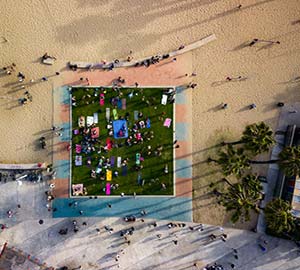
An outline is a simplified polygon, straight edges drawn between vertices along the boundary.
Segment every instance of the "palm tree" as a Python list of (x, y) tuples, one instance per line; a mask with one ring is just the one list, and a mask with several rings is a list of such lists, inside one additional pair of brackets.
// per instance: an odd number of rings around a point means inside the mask
[(295, 219), (292, 215), (291, 212), (291, 208), (292, 210), (290, 203), (287, 202), (279, 198), (276, 198), (267, 204), (264, 211), (266, 220), (267, 226), (272, 232), (278, 235), (292, 231), (295, 225)]
[(225, 176), (229, 175), (234, 174), (240, 177), (243, 174), (244, 170), (250, 168), (250, 165), (248, 157), (244, 154), (244, 149), (242, 148), (235, 149), (232, 145), (229, 144), (226, 151), (221, 151), (219, 154), (219, 158), (217, 159), (208, 158), (208, 162), (214, 162), (218, 163), (221, 167)]
[[(231, 222), (235, 223), (241, 218), (246, 221), (250, 220), (250, 214), (251, 210), (256, 211), (254, 212), (259, 212), (258, 204), (260, 199), (262, 198), (262, 186), (260, 182), (255, 175), (248, 175), (242, 178), (241, 182), (233, 184), (231, 182), (227, 192), (221, 194), (220, 204), (226, 208), (226, 211), (233, 211), (231, 218)], [(228, 180), (225, 181), (228, 182)]]
[(266, 124), (263, 122), (246, 126), (241, 139), (240, 141), (229, 143), (224, 142), (221, 144), (225, 145), (228, 144), (234, 145), (235, 144), (239, 144), (243, 143), (246, 150), (248, 150), (255, 155), (268, 151), (271, 145), (272, 146), (275, 142), (275, 141), (273, 137), (273, 132), (271, 128)]
[(300, 175), (300, 145), (298, 146), (290, 146), (286, 147), (281, 151), (279, 155), (279, 159), (275, 160), (261, 161), (249, 161), (250, 164), (261, 164), (274, 163), (278, 163), (280, 169), (288, 176)]
[(294, 146), (290, 147), (285, 147), (281, 152), (279, 155), (279, 166), (287, 176), (291, 176), (298, 175), (300, 174), (300, 146)]

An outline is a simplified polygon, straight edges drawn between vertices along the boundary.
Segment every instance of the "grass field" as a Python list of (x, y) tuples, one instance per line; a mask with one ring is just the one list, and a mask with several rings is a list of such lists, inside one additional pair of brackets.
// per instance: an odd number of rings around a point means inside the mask
[[(94, 125), (100, 129), (98, 141), (94, 144), (95, 150), (87, 153), (75, 154), (75, 144), (82, 144), (84, 136), (82, 132), (77, 135), (72, 134), (72, 184), (82, 183), (87, 190), (87, 195), (105, 195), (105, 189), (106, 183), (117, 184), (120, 186), (116, 189), (111, 189), (111, 195), (119, 195), (123, 192), (126, 195), (131, 195), (135, 192), (138, 195), (173, 195), (173, 125), (174, 121), (173, 116), (173, 104), (161, 105), (161, 100), (163, 91), (168, 89), (156, 88), (121, 88), (120, 93), (115, 91), (110, 88), (72, 88), (72, 95), (76, 101), (76, 106), (72, 106), (72, 130), (79, 129), (78, 124), (78, 119), (81, 115), (85, 117), (98, 113), (99, 123)], [(135, 132), (132, 129), (134, 124), (142, 120), (145, 122), (148, 117), (151, 122), (151, 128), (139, 128), (137, 132), (141, 133), (144, 142), (134, 143), (135, 139), (131, 140), (132, 146), (126, 145), (126, 139), (116, 138), (109, 136), (109, 130), (106, 125), (112, 124), (106, 121), (106, 108), (110, 108), (110, 121), (114, 120), (112, 113), (113, 108), (117, 109), (118, 118), (127, 118), (127, 124), (129, 136), (134, 136)], [(112, 99), (118, 97), (122, 98), (126, 98), (127, 105), (125, 110), (118, 108), (117, 104), (112, 104)], [(109, 163), (106, 168), (103, 166), (99, 166), (100, 159), (104, 160), (113, 156), (115, 157), (115, 165), (111, 168)], [(124, 175), (123, 166), (117, 169), (117, 157), (121, 157), (122, 161), (127, 158), (127, 175)], [(115, 147), (108, 151), (104, 148), (107, 138), (111, 139)], [(136, 168), (136, 153), (140, 153), (142, 158), (141, 162), (142, 168)], [(75, 158), (76, 154), (82, 156), (82, 166), (75, 166)], [(169, 129), (163, 125), (165, 118), (172, 118), (172, 123)], [(112, 170), (112, 180), (107, 183), (106, 176), (106, 170)], [(134, 121), (134, 111), (142, 112), (143, 116)], [(92, 170), (96, 170), (97, 167), (103, 171), (96, 174), (96, 178), (91, 177)], [(105, 94), (104, 105), (100, 107), (99, 100), (101, 94)], [(91, 165), (86, 164), (88, 159), (91, 159)], [(162, 151), (156, 151), (158, 147), (162, 147)], [(168, 168), (168, 173), (165, 173), (166, 164)], [(114, 176), (117, 170), (119, 176)], [(165, 189), (161, 186), (165, 183)], [(131, 93), (132, 98), (128, 97)]]

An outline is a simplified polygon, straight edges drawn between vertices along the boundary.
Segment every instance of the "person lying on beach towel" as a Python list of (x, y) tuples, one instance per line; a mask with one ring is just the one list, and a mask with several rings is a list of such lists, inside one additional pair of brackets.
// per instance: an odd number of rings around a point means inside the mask
[(105, 96), (102, 92), (100, 95), (100, 101), (99, 99), (100, 106), (104, 106), (105, 100)]
[(75, 149), (77, 154), (81, 153), (82, 148), (81, 145), (77, 144), (76, 143)]
[(92, 139), (97, 138), (99, 137), (99, 127), (95, 127), (91, 129), (91, 138), (94, 138)]

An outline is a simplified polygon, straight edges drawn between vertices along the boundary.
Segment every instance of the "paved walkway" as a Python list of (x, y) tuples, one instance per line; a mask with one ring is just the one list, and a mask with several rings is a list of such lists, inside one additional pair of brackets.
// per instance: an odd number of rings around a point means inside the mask
[[(120, 219), (112, 218), (101, 219), (97, 218), (81, 218), (76, 220), (80, 229), (77, 233), (73, 232), (72, 219), (54, 219), (44, 220), (44, 225), (39, 225), (37, 220), (25, 221), (16, 226), (6, 230), (0, 236), (0, 240), (8, 240), (8, 247), (21, 250), (24, 254), (28, 254), (39, 261), (55, 267), (67, 266), (71, 269), (81, 265), (83, 270), (102, 270), (106, 269), (147, 270), (157, 269), (196, 270), (193, 265), (196, 261), (199, 269), (215, 262), (221, 263), (225, 270), (231, 269), (230, 264), (235, 263), (235, 269), (244, 270), (294, 270), (299, 269), (300, 260), (296, 246), (291, 242), (254, 233), (232, 229), (226, 229), (222, 232), (227, 234), (226, 244), (219, 239), (214, 241), (209, 240), (209, 234), (219, 235), (222, 233), (218, 227), (208, 225), (204, 225), (204, 230), (200, 232), (197, 230), (191, 231), (189, 226), (197, 226), (188, 222), (185, 227), (176, 227), (168, 230), (167, 221), (158, 221), (156, 227), (152, 226), (153, 220), (138, 221), (134, 223), (124, 223)], [(126, 238), (131, 241), (129, 246), (124, 238), (120, 236), (120, 231), (131, 227), (135, 228), (133, 235)], [(258, 244), (262, 242), (267, 239), (268, 244), (264, 244), (266, 251), (262, 251)], [(68, 228), (68, 235), (59, 235), (58, 230)], [(105, 230), (104, 225), (113, 228), (112, 234)], [(233, 247), (237, 250), (238, 259), (234, 259)], [(118, 253), (120, 256), (117, 262), (115, 259)], [(96, 228), (100, 228), (100, 233), (97, 233)], [(3, 268), (7, 270), (18, 268)], [(29, 268), (34, 270), (41, 268)], [(81, 224), (86, 221), (86, 225)], [(0, 266), (2, 261), (0, 258)]]
[[(110, 62), (106, 64), (100, 63), (92, 63), (76, 61), (72, 61), (71, 60), (70, 65), (74, 66), (75, 64), (78, 68), (91, 69), (106, 69), (110, 67), (113, 63), (115, 68), (126, 67), (135, 67), (136, 65), (141, 63), (148, 59), (151, 59), (152, 56), (151, 56), (136, 60), (130, 61), (121, 61), (117, 63), (113, 62)], [(210, 42), (211, 42), (217, 39), (216, 38), (215, 34), (212, 34), (200, 40), (184, 46), (183, 48), (168, 53), (170, 59), (175, 57), (199, 48), (205, 45)], [(163, 60), (162, 55), (160, 55), (160, 60)]]

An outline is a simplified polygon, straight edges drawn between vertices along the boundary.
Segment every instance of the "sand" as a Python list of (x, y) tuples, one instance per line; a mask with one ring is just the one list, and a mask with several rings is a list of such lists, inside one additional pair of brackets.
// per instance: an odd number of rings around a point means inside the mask
[[(222, 133), (230, 133), (232, 138), (237, 138), (246, 124), (264, 120), (275, 128), (279, 110), (273, 105), (279, 101), (290, 103), (300, 100), (299, 85), (291, 80), (300, 75), (300, 24), (294, 22), (300, 19), (300, 0), (246, 0), (242, 1), (230, 0), (164, 0), (160, 1), (138, 0), (114, 0), (110, 1), (100, 0), (40, 0), (9, 1), (1, 0), (0, 5), (1, 14), (0, 25), (0, 65), (5, 66), (15, 62), (18, 70), (25, 74), (27, 80), (52, 75), (57, 71), (61, 71), (62, 75), (52, 77), (46, 82), (41, 82), (27, 88), (33, 96), (34, 101), (26, 107), (17, 106), (17, 99), (23, 95), (24, 90), (15, 89), (16, 75), (0, 77), (0, 117), (1, 121), (0, 130), (1, 137), (0, 162), (36, 162), (41, 160), (51, 162), (51, 150), (42, 151), (37, 148), (37, 139), (52, 127), (52, 89), (61, 85), (66, 81), (69, 73), (65, 69), (65, 63), (71, 60), (94, 61), (126, 57), (131, 49), (135, 58), (173, 50), (181, 44), (187, 44), (212, 33), (216, 34), (218, 40), (191, 53), (193, 69), (198, 75), (192, 79), (199, 85), (193, 92), (193, 141), (194, 163), (198, 163), (208, 157), (205, 149), (215, 143)], [(198, 207), (207, 203), (206, 199), (196, 202), (195, 218), (213, 224), (222, 222), (223, 215), (206, 217), (205, 213), (216, 206)], [(264, 47), (260, 45), (250, 48), (241, 46), (255, 38), (280, 41), (280, 45)], [(59, 58), (54, 66), (41, 65), (38, 58), (46, 52)], [(194, 167), (194, 175), (198, 177), (194, 187), (200, 187), (208, 181), (201, 173), (203, 169), (200, 164)], [(246, 76), (246, 81), (223, 83), (226, 76)], [(219, 105), (223, 102), (228, 103), (228, 110), (219, 110)], [(248, 110), (247, 106), (253, 102), (258, 106), (256, 110)], [(241, 2), (243, 6), (240, 11), (234, 8)], [(203, 194), (199, 190), (195, 190), (195, 196)], [(3, 42), (4, 36), (9, 42)]]

